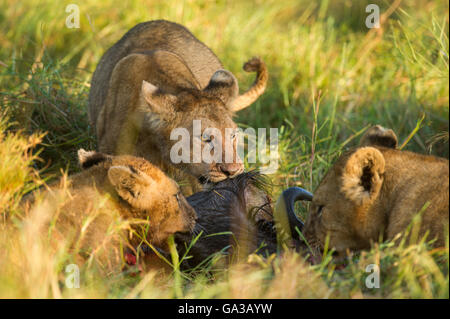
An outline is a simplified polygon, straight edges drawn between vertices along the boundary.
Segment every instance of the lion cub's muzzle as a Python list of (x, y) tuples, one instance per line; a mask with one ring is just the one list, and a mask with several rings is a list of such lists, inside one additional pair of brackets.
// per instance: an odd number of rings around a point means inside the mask
[(209, 183), (217, 183), (224, 180), (228, 178), (233, 178), (244, 172), (244, 165), (241, 163), (218, 163), (213, 166), (207, 177), (202, 175), (199, 180), (202, 184)]

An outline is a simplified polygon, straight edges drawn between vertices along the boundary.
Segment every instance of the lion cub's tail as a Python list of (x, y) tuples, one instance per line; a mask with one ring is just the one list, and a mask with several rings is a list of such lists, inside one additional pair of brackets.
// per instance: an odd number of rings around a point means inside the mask
[(253, 103), (259, 96), (263, 94), (266, 88), (267, 83), (268, 79), (268, 71), (265, 63), (258, 57), (254, 57), (248, 61), (244, 64), (243, 69), (247, 72), (257, 72), (256, 78), (252, 86), (244, 93), (236, 98), (233, 102), (232, 111), (236, 112), (241, 110), (247, 107)]

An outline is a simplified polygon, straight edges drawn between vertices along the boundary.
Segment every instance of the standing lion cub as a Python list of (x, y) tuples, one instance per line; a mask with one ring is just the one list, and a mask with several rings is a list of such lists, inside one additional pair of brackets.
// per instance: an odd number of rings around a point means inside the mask
[[(238, 128), (232, 119), (233, 113), (249, 106), (264, 92), (268, 77), (266, 66), (262, 60), (254, 58), (244, 65), (244, 71), (258, 73), (255, 82), (248, 91), (240, 95), (237, 80), (231, 72), (224, 70), (222, 64), (215, 54), (184, 27), (178, 24), (162, 20), (140, 23), (129, 31), (115, 44), (102, 57), (93, 75), (89, 97), (89, 118), (96, 131), (100, 151), (109, 154), (128, 154), (144, 157), (167, 173), (178, 182), (187, 181), (192, 188), (186, 187), (186, 194), (201, 189), (201, 184), (208, 182), (217, 182), (240, 174), (244, 168), (243, 164), (237, 153), (236, 136), (234, 131)], [(184, 130), (190, 134), (190, 160), (175, 164), (171, 158), (171, 149), (178, 140), (178, 135), (172, 136), (172, 132), (176, 128)], [(202, 148), (213, 146), (222, 157), (222, 161), (195, 160), (193, 152), (200, 153), (193, 146), (195, 137), (199, 139)], [(221, 141), (207, 132), (206, 128), (214, 128), (221, 132)], [(194, 136), (194, 120), (201, 121), (198, 137)], [(232, 154), (232, 158), (225, 161), (225, 153)]]
[(324, 177), (314, 194), (303, 234), (314, 248), (323, 248), (327, 236), (329, 236), (330, 246), (335, 248), (338, 253), (343, 253), (347, 250), (358, 250), (368, 248), (381, 237), (386, 240), (394, 239), (397, 235), (405, 232), (415, 216), (421, 214), (419, 237), (426, 235), (428, 240), (435, 239), (434, 246), (445, 246), (446, 237), (448, 237), (449, 217), (449, 160), (432, 156), (427, 156), (397, 149), (397, 138), (392, 130), (387, 130), (378, 125), (370, 129), (361, 140), (360, 147), (351, 150), (342, 155)]

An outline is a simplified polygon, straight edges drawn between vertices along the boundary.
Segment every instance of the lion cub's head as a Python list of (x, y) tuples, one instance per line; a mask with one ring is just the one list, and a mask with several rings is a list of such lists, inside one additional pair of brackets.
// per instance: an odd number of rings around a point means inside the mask
[[(160, 133), (161, 141), (159, 147), (162, 151), (163, 156), (170, 156), (166, 161), (194, 176), (202, 183), (207, 181), (218, 182), (229, 177), (233, 177), (243, 172), (244, 166), (236, 151), (237, 149), (236, 139), (237, 127), (232, 118), (232, 113), (228, 105), (237, 95), (238, 91), (236, 79), (230, 72), (223, 70), (215, 73), (208, 87), (203, 90), (185, 90), (176, 95), (162, 92), (155, 86), (144, 81), (142, 88), (142, 93), (146, 103), (151, 110), (150, 119), (144, 127), (148, 127), (153, 131)], [(179, 160), (175, 157), (186, 155), (186, 149), (189, 153), (185, 159)], [(226, 161), (224, 156), (228, 152), (232, 157)], [(211, 160), (207, 160), (205, 156), (211, 156)], [(183, 151), (177, 146), (184, 147)]]
[(144, 159), (127, 155), (117, 156), (111, 156), (93, 151), (87, 152), (81, 148), (78, 152), (80, 165), (85, 170), (74, 179), (76, 185), (78, 180), (82, 179), (81, 186), (85, 183), (86, 175), (94, 180), (95, 187), (102, 191), (108, 192), (112, 197), (117, 199), (117, 206), (123, 218), (132, 218), (148, 220), (147, 240), (156, 245), (163, 244), (169, 235), (178, 232), (191, 232), (195, 224), (196, 215), (194, 210), (187, 202), (176, 183), (165, 175), (162, 171)]
[(379, 230), (377, 225), (381, 224), (376, 219), (381, 215), (373, 212), (381, 210), (378, 199), (384, 179), (385, 167), (386, 163), (382, 153), (375, 146), (394, 148), (397, 146), (397, 138), (393, 130), (387, 130), (379, 126), (375, 126), (368, 130), (361, 140), (360, 147), (349, 151), (341, 156), (325, 176), (316, 190), (309, 211), (304, 233), (311, 246), (319, 249), (324, 247), (327, 235), (329, 238), (329, 246), (335, 248), (338, 253), (344, 253), (346, 249), (355, 250), (369, 248), (371, 239), (377, 238)]
[[(244, 69), (249, 72), (257, 71), (258, 77), (253, 87), (243, 95), (239, 95), (238, 82), (232, 73), (226, 70), (218, 70), (212, 76), (207, 86), (202, 90), (197, 82), (178, 92), (167, 91), (149, 82), (143, 81), (141, 91), (141, 105), (138, 113), (142, 119), (142, 130), (148, 130), (148, 134), (157, 134), (159, 138), (157, 147), (165, 161), (197, 178), (201, 183), (210, 182), (216, 183), (230, 177), (235, 177), (244, 171), (244, 165), (237, 151), (237, 126), (232, 117), (235, 112), (248, 106), (264, 91), (267, 80), (267, 70), (265, 64), (258, 58), (253, 58), (244, 65)], [(182, 154), (187, 148), (189, 155)], [(180, 136), (184, 134), (187, 139)]]

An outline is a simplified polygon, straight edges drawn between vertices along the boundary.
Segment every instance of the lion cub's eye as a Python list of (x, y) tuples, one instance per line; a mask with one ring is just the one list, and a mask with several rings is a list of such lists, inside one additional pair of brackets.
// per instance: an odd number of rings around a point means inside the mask
[(207, 135), (203, 135), (202, 138), (203, 142), (207, 143), (211, 143), (212, 141), (212, 137)]

